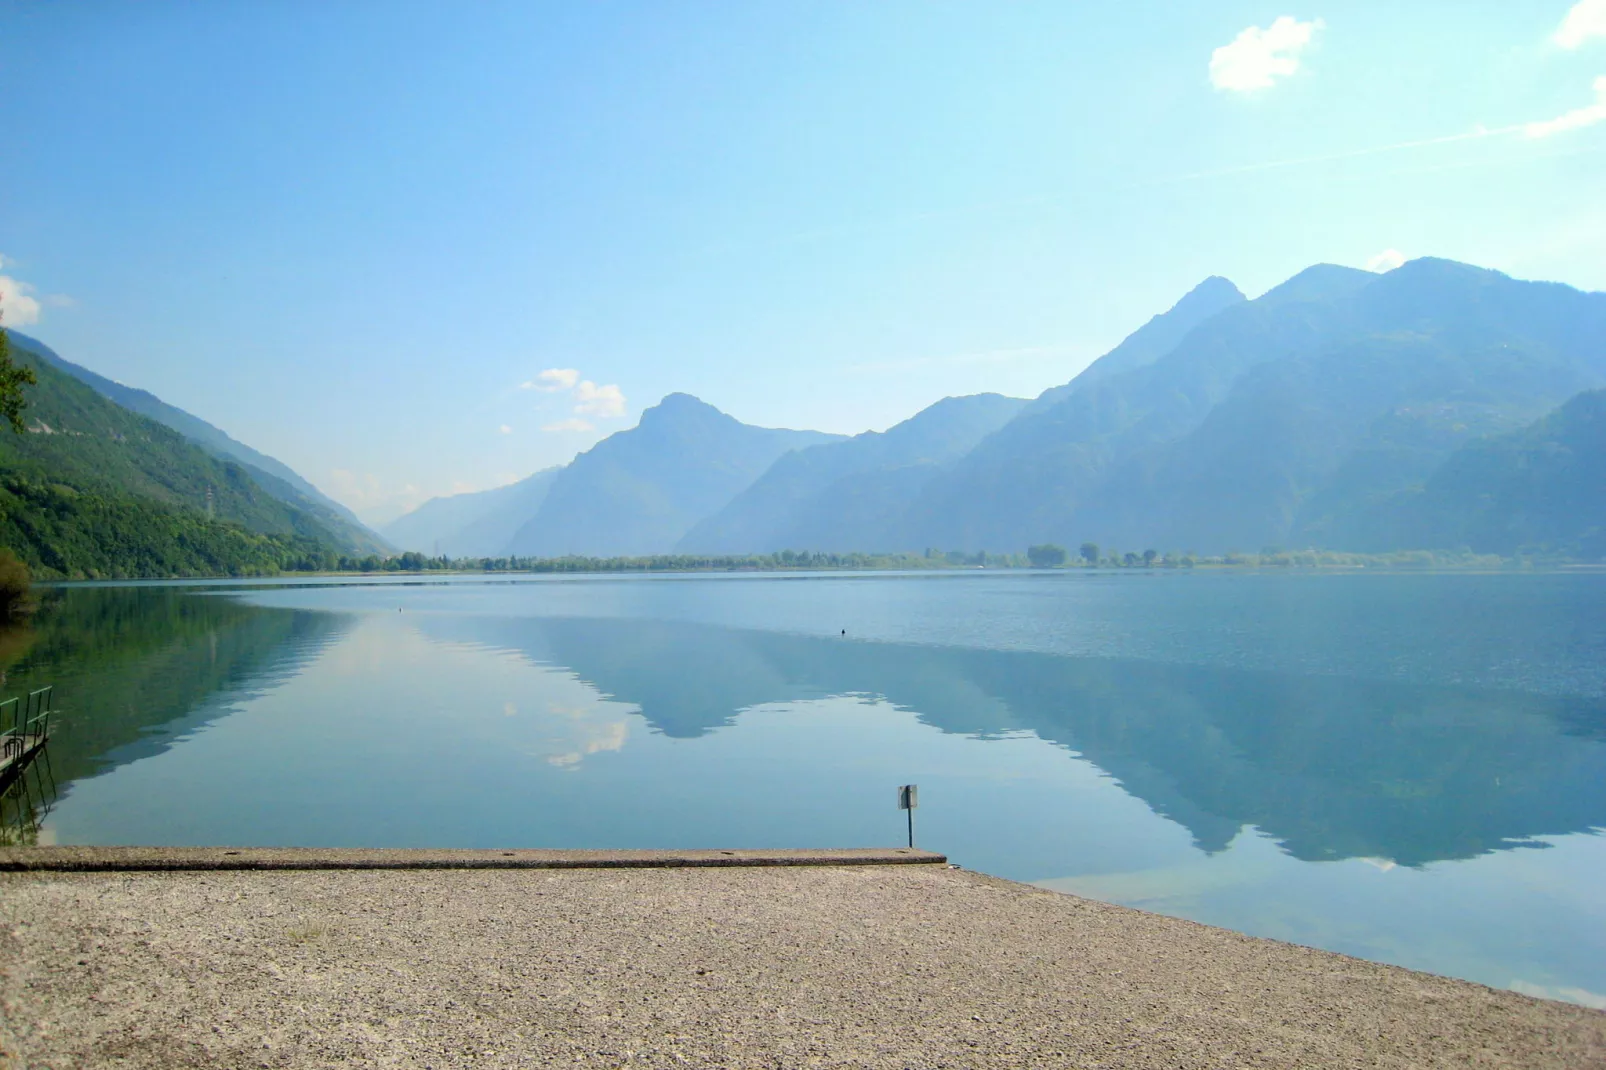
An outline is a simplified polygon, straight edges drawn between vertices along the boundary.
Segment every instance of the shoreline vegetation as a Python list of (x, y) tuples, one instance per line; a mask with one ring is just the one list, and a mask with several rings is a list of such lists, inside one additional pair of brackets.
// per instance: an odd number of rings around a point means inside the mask
[(491, 573), (737, 572), (746, 571), (921, 571), (1000, 569), (1108, 570), (1112, 569), (1163, 570), (1258, 568), (1316, 568), (1339, 569), (1378, 568), (1433, 569), (1464, 568), (1485, 570), (1575, 564), (1568, 559), (1544, 557), (1510, 559), (1467, 551), (1403, 551), (1380, 554), (1343, 553), (1317, 550), (1287, 551), (1270, 549), (1254, 554), (1199, 555), (1191, 553), (1128, 552), (1044, 559), (1042, 555), (931, 550), (921, 553), (832, 553), (788, 550), (769, 554), (731, 555), (659, 555), (603, 558), (575, 555), (552, 558), (530, 557), (470, 558), (431, 557), (409, 553), (386, 559), (369, 558), (322, 570), (285, 570), (351, 574), (414, 572)]
[(1328, 571), (1397, 570), (1531, 571), (1537, 569), (1593, 570), (1603, 565), (1545, 553), (1510, 557), (1466, 551), (1403, 551), (1369, 554), (1314, 550), (1291, 551), (1268, 549), (1258, 553), (1195, 554), (1114, 552), (1094, 558), (1079, 556), (1056, 561), (1034, 560), (1027, 554), (968, 553), (932, 550), (922, 554), (829, 553), (798, 551), (745, 555), (661, 555), (601, 558), (588, 556), (471, 558), (429, 557), (411, 552), (386, 557), (342, 558), (333, 561), (297, 560), (289, 567), (167, 573), (117, 570), (97, 575), (35, 575), (43, 582), (320, 576), (673, 573), (1028, 570), (1039, 571)]

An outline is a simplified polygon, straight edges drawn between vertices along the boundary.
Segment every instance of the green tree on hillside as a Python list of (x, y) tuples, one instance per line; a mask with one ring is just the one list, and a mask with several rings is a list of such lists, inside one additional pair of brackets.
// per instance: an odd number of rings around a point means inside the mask
[[(11, 360), (9, 334), (0, 323), (0, 412), (9, 422), (15, 434), (25, 433), (22, 415), (26, 402), (21, 387), (37, 383), (32, 368), (16, 366)], [(31, 577), (28, 567), (9, 549), (0, 549), (0, 615), (9, 618), (26, 614), (34, 604), (31, 593)]]
[(31, 588), (31, 574), (26, 565), (10, 549), (0, 549), (0, 620), (7, 620), (31, 613), (36, 605)]
[(37, 381), (34, 371), (29, 367), (15, 365), (11, 359), (9, 334), (0, 323), (0, 413), (10, 424), (14, 432), (20, 434), (26, 430), (22, 415), (27, 403), (22, 390), (24, 385), (34, 385)]

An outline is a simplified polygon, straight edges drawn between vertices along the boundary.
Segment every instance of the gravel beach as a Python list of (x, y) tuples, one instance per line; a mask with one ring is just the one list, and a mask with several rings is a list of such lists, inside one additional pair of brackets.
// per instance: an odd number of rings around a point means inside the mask
[(0, 873), (0, 1067), (615, 1067), (1599, 1067), (1606, 1064), (1606, 1014), (1062, 895), (938, 865), (792, 865), (788, 867), (48, 872)]

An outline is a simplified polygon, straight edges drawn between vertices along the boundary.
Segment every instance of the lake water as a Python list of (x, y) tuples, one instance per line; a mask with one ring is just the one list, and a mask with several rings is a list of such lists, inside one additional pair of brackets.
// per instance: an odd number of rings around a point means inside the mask
[(54, 843), (638, 848), (876, 846), (904, 841), (895, 786), (918, 783), (917, 841), (968, 868), (1255, 933), (1558, 998), (1606, 1006), (1606, 574), (1094, 573), (958, 573), (544, 577), (67, 587), (51, 592), (35, 627), (0, 636), (6, 695), (53, 682), (62, 712), (50, 753), (56, 800), (27, 836)]

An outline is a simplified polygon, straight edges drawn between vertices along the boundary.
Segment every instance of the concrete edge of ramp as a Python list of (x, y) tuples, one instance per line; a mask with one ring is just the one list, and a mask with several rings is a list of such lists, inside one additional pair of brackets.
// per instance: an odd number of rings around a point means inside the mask
[(783, 850), (592, 850), (520, 849), (461, 850), (453, 849), (287, 848), (210, 847), (204, 848), (51, 846), (0, 848), (0, 872), (104, 872), (131, 871), (521, 869), (747, 867), (946, 864), (946, 855), (910, 848), (793, 849)]

